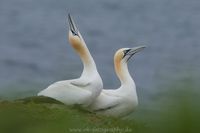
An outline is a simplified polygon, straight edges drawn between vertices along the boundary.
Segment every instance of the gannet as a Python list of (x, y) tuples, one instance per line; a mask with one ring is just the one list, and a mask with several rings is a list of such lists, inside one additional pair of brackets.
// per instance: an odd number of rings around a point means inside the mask
[(97, 70), (96, 65), (87, 47), (85, 42), (75, 24), (72, 18), (69, 13), (68, 17), (69, 27), (70, 27), (69, 34), (69, 41), (72, 47), (73, 47), (80, 57), (83, 63), (83, 71), (80, 77), (80, 78), (68, 80), (60, 81), (54, 83), (47, 88), (38, 93), (38, 96), (45, 96), (53, 98), (67, 105), (72, 105), (76, 104), (80, 105), (84, 107), (88, 106), (100, 93), (103, 87), (102, 79), (101, 78)]
[(144, 46), (137, 46), (139, 47), (129, 48), (124, 48), (120, 49), (115, 53), (114, 60), (115, 71), (121, 83), (121, 86), (117, 89), (103, 89), (101, 93), (89, 107), (89, 110), (97, 113), (109, 116), (115, 116), (117, 117), (124, 116), (130, 113), (135, 109), (138, 104), (138, 99), (136, 91), (136, 86), (134, 81), (129, 73), (127, 63), (132, 56), (136, 53), (140, 51), (146, 47)]

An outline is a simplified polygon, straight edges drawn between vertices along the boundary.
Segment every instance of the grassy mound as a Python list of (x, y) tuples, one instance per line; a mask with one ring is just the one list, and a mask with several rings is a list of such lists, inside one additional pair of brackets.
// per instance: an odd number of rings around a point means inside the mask
[(137, 123), (133, 120), (125, 120), (117, 118), (108, 117), (102, 116), (98, 116), (95, 114), (82, 110), (79, 108), (66, 106), (58, 102), (51, 99), (46, 99), (41, 97), (37, 98), (32, 97), (30, 98), (23, 99), (12, 102), (2, 101), (0, 103), (0, 133), (71, 133), (69, 132), (76, 133), (78, 132), (83, 133), (88, 133), (92, 132), (101, 133), (108, 133), (112, 132), (116, 133), (127, 132), (139, 132), (140, 129), (144, 129), (144, 125)]
[(66, 106), (59, 102), (53, 99), (44, 97), (30, 97), (23, 99), (16, 100), (11, 102), (5, 101), (0, 100), (0, 133), (200, 133), (200, 127), (199, 125), (200, 121), (200, 105), (199, 107), (200, 95), (199, 86), (197, 86), (195, 82), (187, 78), (173, 84), (169, 84), (163, 85), (159, 87), (160, 91), (156, 95), (152, 96), (146, 104), (140, 103), (138, 110), (131, 115), (124, 118), (117, 118), (101, 116), (95, 114), (84, 110), (76, 106)]

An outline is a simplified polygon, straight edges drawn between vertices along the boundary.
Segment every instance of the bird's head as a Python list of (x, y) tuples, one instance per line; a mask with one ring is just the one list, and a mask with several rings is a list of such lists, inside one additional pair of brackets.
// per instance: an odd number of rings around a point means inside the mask
[(73, 48), (78, 51), (81, 51), (84, 45), (84, 41), (83, 41), (80, 33), (79, 32), (79, 31), (76, 26), (70, 14), (68, 14), (69, 29), (69, 41)]
[(131, 57), (136, 53), (144, 49), (146, 46), (137, 46), (139, 47), (127, 48), (122, 48), (118, 50), (115, 54), (114, 59), (115, 57), (115, 62), (120, 62), (118, 63), (124, 62), (128, 62)]
[(84, 41), (80, 33), (75, 24), (73, 19), (72, 18), (70, 14), (68, 14), (69, 31), (69, 35), (68, 38), (69, 36), (69, 41), (71, 45), (81, 56), (85, 56), (86, 51), (84, 50), (86, 50), (86, 46)]
[(126, 78), (126, 72), (124, 71), (128, 70), (127, 67), (127, 63), (132, 56), (136, 53), (140, 51), (146, 47), (147, 46), (137, 46), (139, 47), (127, 48), (123, 48), (118, 50), (115, 54), (114, 58), (115, 70), (117, 74), (121, 81), (125, 81), (126, 80), (125, 76)]

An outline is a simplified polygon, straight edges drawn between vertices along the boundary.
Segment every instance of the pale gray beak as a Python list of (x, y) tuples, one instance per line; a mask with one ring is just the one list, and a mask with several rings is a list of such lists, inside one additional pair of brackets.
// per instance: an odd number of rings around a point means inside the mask
[(145, 46), (136, 46), (138, 47), (134, 47), (129, 49), (123, 52), (126, 52), (124, 53), (124, 57), (126, 57), (127, 55), (127, 58), (128, 56), (127, 61), (136, 53), (139, 52), (145, 48), (147, 47)]
[(130, 51), (126, 54), (132, 55), (138, 52), (139, 52), (145, 48), (147, 47), (145, 46), (136, 46), (138, 47), (134, 47), (130, 49)]
[(70, 14), (68, 14), (68, 20), (71, 33), (75, 36), (79, 36), (78, 32), (79, 34), (79, 32), (76, 26), (75, 25), (75, 24)]

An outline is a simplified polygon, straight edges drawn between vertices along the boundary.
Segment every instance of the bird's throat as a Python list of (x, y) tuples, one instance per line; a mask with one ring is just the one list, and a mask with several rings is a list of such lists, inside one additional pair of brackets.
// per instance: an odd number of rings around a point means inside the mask
[(118, 77), (121, 83), (121, 84), (125, 84), (129, 82), (132, 82), (132, 76), (131, 78), (130, 74), (128, 70), (128, 67), (126, 62), (122, 62), (121, 60), (117, 61), (119, 60), (115, 60), (115, 70)]

